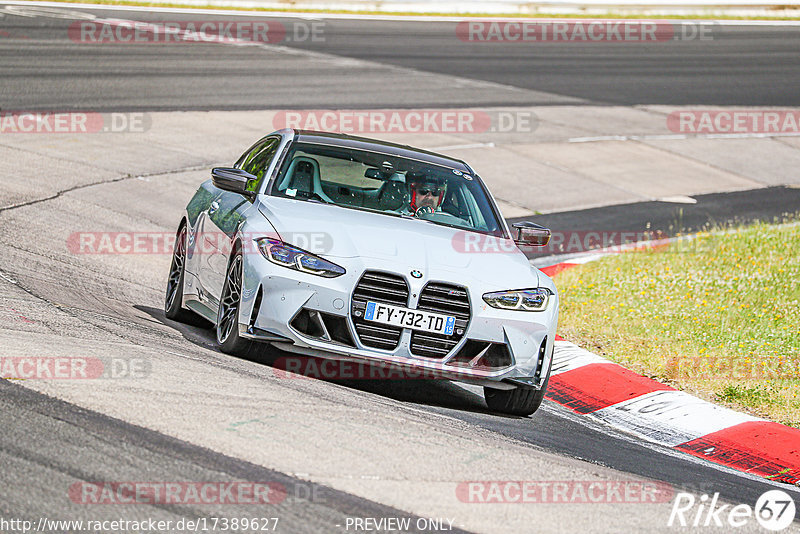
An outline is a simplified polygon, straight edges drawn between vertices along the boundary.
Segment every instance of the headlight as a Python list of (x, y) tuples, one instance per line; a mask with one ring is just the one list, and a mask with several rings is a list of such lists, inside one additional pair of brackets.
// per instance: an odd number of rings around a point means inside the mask
[(342, 267), (301, 249), (275, 239), (267, 238), (256, 239), (260, 251), (265, 258), (275, 264), (306, 273), (329, 278), (341, 276), (347, 272)]
[(483, 295), (483, 299), (486, 303), (495, 308), (512, 310), (527, 311), (542, 311), (547, 308), (551, 294), (550, 290), (546, 288), (529, 289), (513, 290), (488, 293)]

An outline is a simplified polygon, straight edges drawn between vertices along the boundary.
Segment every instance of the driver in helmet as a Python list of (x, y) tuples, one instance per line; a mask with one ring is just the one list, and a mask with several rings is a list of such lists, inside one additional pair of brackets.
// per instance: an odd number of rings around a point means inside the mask
[(417, 171), (409, 171), (406, 176), (406, 180), (410, 195), (410, 209), (413, 214), (417, 216), (433, 213), (439, 209), (445, 192), (445, 187), (436, 178)]

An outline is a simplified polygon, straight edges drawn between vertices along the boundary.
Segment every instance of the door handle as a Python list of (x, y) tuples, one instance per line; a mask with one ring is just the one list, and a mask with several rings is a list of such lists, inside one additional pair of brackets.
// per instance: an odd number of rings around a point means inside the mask
[(210, 205), (209, 212), (209, 214), (214, 214), (212, 213), (216, 212), (219, 207), (219, 205), (217, 201), (213, 201)]

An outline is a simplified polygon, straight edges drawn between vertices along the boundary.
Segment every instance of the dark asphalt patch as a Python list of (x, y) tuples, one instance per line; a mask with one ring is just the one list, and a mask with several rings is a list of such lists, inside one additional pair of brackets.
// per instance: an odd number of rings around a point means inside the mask
[[(694, 196), (697, 204), (680, 204), (654, 201), (615, 205), (575, 211), (537, 215), (521, 218), (508, 219), (509, 224), (525, 220), (533, 221), (547, 227), (564, 243), (563, 247), (549, 246), (542, 250), (528, 253), (528, 257), (533, 258), (551, 255), (583, 252), (606, 245), (620, 245), (620, 238), (627, 237), (637, 241), (649, 235), (650, 239), (683, 235), (717, 227), (726, 227), (736, 224), (751, 224), (758, 221), (771, 222), (800, 212), (800, 189), (782, 186), (735, 192), (710, 194)], [(576, 248), (586, 244), (590, 246), (584, 250)], [(571, 247), (570, 238), (575, 238)], [(592, 232), (598, 236), (589, 236)]]
[[(234, 518), (279, 517), (279, 532), (344, 532), (347, 518), (407, 518), (411, 527), (401, 532), (425, 532), (416, 528), (417, 516), (321, 485), (315, 484), (241, 460), (38, 393), (6, 380), (0, 380), (0, 454), (4, 467), (0, 475), (0, 514), (13, 517), (61, 519), (89, 518), (93, 520), (152, 517), (163, 520), (193, 519), (212, 516)], [(284, 487), (287, 498), (275, 505), (229, 504), (190, 504), (90, 505), (71, 502), (73, 495), (68, 492), (76, 483), (91, 483), (128, 481), (139, 482), (156, 480), (208, 483), (215, 481), (269, 482)], [(384, 532), (400, 532), (388, 527)], [(454, 527), (452, 532), (465, 532)]]

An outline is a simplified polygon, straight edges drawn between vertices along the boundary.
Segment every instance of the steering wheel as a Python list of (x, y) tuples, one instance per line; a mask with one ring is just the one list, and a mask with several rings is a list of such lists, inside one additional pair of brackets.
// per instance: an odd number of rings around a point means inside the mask
[(422, 206), (417, 209), (414, 214), (416, 217), (420, 217), (420, 218), (424, 216), (432, 215), (434, 212), (433, 208), (429, 206)]

